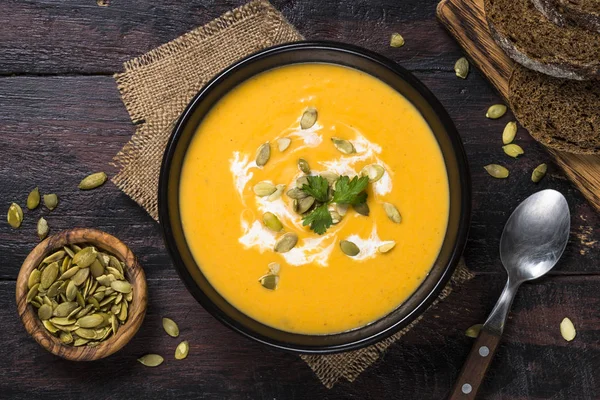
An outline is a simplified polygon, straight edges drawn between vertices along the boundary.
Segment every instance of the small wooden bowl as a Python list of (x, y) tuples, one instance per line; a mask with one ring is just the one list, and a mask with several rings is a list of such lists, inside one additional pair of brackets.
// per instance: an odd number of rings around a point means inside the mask
[[(109, 356), (122, 348), (135, 335), (142, 323), (145, 315), (147, 304), (147, 287), (144, 272), (133, 253), (125, 244), (115, 237), (104, 232), (92, 229), (77, 228), (61, 232), (46, 239), (33, 249), (23, 263), (18, 276), (16, 286), (16, 302), (19, 315), (27, 332), (44, 348), (54, 354), (73, 361), (88, 361), (100, 359)], [(116, 334), (94, 347), (65, 345), (59, 339), (48, 332), (37, 315), (36, 309), (26, 301), (28, 279), (32, 270), (38, 267), (42, 260), (52, 252), (59, 249), (68, 244), (78, 244), (88, 243), (113, 254), (125, 264), (125, 275), (133, 287), (133, 297), (128, 310), (128, 317), (126, 323), (120, 326)]]

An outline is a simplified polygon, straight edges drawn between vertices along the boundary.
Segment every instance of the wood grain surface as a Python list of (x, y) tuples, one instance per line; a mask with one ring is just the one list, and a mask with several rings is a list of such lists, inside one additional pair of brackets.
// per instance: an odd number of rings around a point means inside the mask
[[(448, 395), (474, 341), (463, 334), (470, 325), (483, 322), (503, 288), (505, 277), (497, 252), (502, 227), (514, 207), (531, 193), (549, 187), (566, 195), (572, 212), (572, 234), (564, 256), (548, 278), (520, 287), (501, 343), (479, 394), (484, 399), (599, 399), (600, 335), (599, 216), (545, 151), (521, 129), (516, 137), (527, 153), (519, 160), (509, 159), (502, 151), (501, 132), (510, 114), (495, 122), (484, 117), (488, 105), (503, 101), (476, 67), (465, 81), (454, 76), (453, 64), (464, 53), (435, 17), (437, 0), (332, 0), (278, 0), (272, 2), (308, 39), (330, 39), (354, 43), (379, 52), (411, 70), (429, 87), (447, 109), (463, 139), (473, 178), (473, 214), (469, 241), (465, 253), (466, 263), (477, 276), (445, 301), (353, 383), (341, 382), (330, 390), (323, 387), (306, 364), (294, 355), (273, 351), (231, 332), (205, 312), (185, 290), (165, 251), (158, 225), (112, 184), (84, 193), (76, 187), (86, 174), (102, 170), (113, 176), (109, 162), (134, 131), (110, 74), (121, 69), (121, 62), (140, 54), (222, 14), (243, 1), (199, 0), (111, 0), (109, 7), (98, 7), (94, 0), (3, 0), (0, 9), (0, 201), (5, 211), (14, 200), (23, 206), (30, 190), (38, 185), (42, 193), (56, 192), (61, 200), (55, 211), (24, 209), (24, 223), (18, 231), (0, 223), (0, 374), (0, 398), (17, 399), (292, 399), (441, 399)], [(18, 271), (27, 254), (38, 244), (35, 225), (39, 216), (46, 216), (52, 233), (78, 226), (100, 229), (121, 239), (137, 256), (146, 273), (149, 303), (144, 323), (132, 341), (119, 352), (103, 360), (86, 363), (68, 362), (45, 351), (27, 334), (19, 319), (14, 299)], [(492, 162), (503, 162), (512, 169), (508, 180), (492, 180), (481, 167)], [(559, 323), (567, 315), (577, 327), (577, 338), (569, 344), (560, 337)], [(163, 366), (147, 369), (135, 360), (150, 351), (166, 357)], [(177, 321), (182, 332), (177, 340), (166, 335), (160, 323), (164, 315)], [(529, 181), (531, 170), (541, 162), (549, 162), (549, 173), (537, 186)], [(173, 356), (178, 341), (189, 340), (191, 352), (186, 360), (176, 361)], [(398, 31), (406, 38), (406, 45), (399, 49), (389, 48), (389, 34)]]
[[(469, 57), (499, 91), (503, 98), (507, 101), (509, 93), (509, 80), (513, 66), (513, 62), (492, 39), (485, 17), (483, 0), (442, 0), (439, 4), (437, 10), (438, 17), (467, 53)], [(554, 158), (557, 165), (562, 168), (565, 174), (578, 188), (596, 209), (600, 211), (600, 156), (567, 153), (547, 148), (550, 155)]]

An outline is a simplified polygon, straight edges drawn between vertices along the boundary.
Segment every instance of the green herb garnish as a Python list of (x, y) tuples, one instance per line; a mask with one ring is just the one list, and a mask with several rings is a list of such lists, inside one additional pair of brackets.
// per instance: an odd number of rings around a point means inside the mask
[(310, 225), (310, 228), (316, 233), (320, 235), (324, 234), (326, 231), (333, 223), (332, 218), (328, 210), (327, 204), (322, 204), (316, 208), (309, 214), (303, 218), (303, 225), (305, 226)]
[(367, 187), (369, 180), (368, 176), (359, 177), (355, 176), (352, 180), (347, 176), (341, 176), (336, 182), (334, 196), (332, 201), (339, 204), (348, 204), (355, 205), (365, 203), (368, 194), (364, 191)]
[(309, 195), (315, 198), (315, 200), (322, 203), (326, 203), (328, 200), (328, 192), (329, 186), (327, 180), (320, 176), (307, 176), (308, 184), (304, 184), (301, 189), (303, 191)]

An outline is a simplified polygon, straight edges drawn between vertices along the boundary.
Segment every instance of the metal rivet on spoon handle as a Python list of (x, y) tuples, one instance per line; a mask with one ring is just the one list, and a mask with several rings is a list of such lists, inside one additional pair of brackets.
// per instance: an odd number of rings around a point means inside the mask
[(543, 190), (532, 195), (522, 202), (511, 215), (504, 228), (500, 242), (500, 255), (502, 263), (508, 274), (508, 280), (499, 299), (484, 325), (466, 361), (456, 382), (449, 399), (474, 399), (493, 357), (500, 340), (508, 313), (517, 290), (523, 282), (539, 278), (553, 268), (561, 256), (568, 241), (570, 229), (570, 214), (567, 202), (563, 195), (553, 190)]

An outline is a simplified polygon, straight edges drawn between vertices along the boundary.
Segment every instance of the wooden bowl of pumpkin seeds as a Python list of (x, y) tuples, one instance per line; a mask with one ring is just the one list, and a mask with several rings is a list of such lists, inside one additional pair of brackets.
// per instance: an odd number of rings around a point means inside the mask
[(55, 355), (74, 361), (89, 361), (104, 358), (118, 351), (136, 334), (144, 319), (147, 303), (147, 289), (145, 275), (135, 256), (125, 244), (115, 237), (104, 232), (92, 229), (78, 228), (59, 233), (46, 239), (33, 249), (24, 262), (18, 276), (16, 290), (17, 309), (26, 330), (40, 345)]

